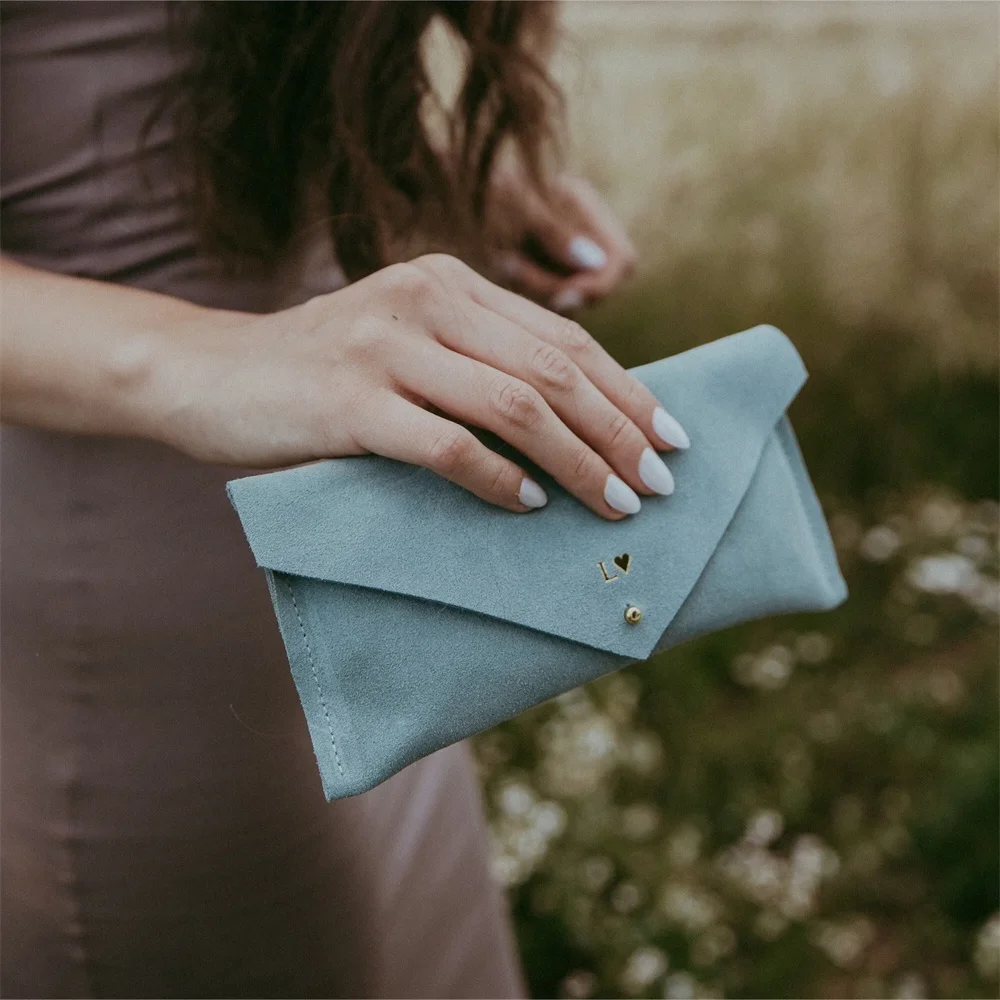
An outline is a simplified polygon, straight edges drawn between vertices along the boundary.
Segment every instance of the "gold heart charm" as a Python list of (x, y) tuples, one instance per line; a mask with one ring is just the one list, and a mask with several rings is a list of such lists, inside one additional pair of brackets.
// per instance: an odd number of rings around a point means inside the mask
[(621, 569), (623, 573), (628, 573), (630, 564), (630, 557), (628, 553), (624, 553), (613, 558), (613, 561), (616, 566)]

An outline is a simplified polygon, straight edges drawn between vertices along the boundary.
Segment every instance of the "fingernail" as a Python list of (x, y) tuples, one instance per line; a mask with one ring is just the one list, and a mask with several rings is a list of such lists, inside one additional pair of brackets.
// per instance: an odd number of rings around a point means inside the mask
[(641, 509), (641, 502), (638, 496), (625, 482), (612, 473), (608, 477), (604, 491), (604, 498), (610, 507), (618, 511), (627, 514), (635, 514)]
[(657, 407), (653, 414), (653, 428), (658, 437), (667, 444), (679, 450), (687, 449), (690, 445), (690, 440), (686, 432), (677, 420), (661, 407)]
[(599, 270), (606, 266), (608, 261), (607, 254), (597, 243), (585, 236), (579, 235), (571, 239), (568, 250), (570, 258), (578, 267), (587, 270)]
[(551, 305), (553, 311), (558, 312), (565, 312), (580, 308), (583, 304), (583, 298), (581, 294), (578, 290), (570, 288), (562, 290), (553, 297)]
[(532, 508), (539, 508), (543, 506), (547, 503), (547, 495), (540, 485), (528, 477), (523, 477), (518, 494), (519, 501), (526, 506)]
[(516, 278), (519, 272), (519, 265), (516, 257), (512, 254), (505, 254), (500, 257), (499, 264), (500, 270), (504, 277), (508, 279), (512, 279)]
[(648, 447), (643, 450), (637, 471), (641, 480), (649, 489), (663, 495), (673, 494), (675, 487), (674, 479), (669, 469), (652, 449)]

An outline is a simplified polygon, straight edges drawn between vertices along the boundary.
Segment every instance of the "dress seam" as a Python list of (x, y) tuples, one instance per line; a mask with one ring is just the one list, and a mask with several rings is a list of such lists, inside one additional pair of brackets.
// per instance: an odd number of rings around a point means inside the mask
[[(66, 928), (66, 937), (70, 943), (68, 959), (78, 967), (88, 996), (96, 996), (92, 964), (87, 951), (87, 935), (84, 922), (84, 909), (79, 874), (79, 855), (75, 847), (80, 837), (75, 801), (80, 792), (80, 762), (83, 752), (79, 729), (75, 725), (66, 777), (62, 784), (65, 830), (60, 846), (65, 866), (69, 922)], [(66, 495), (70, 500), (69, 509), (79, 517), (79, 531), (73, 531), (73, 518), (67, 518), (67, 549), (77, 549), (78, 566), (85, 565), (88, 553), (86, 540), (82, 536), (86, 500), (80, 494), (81, 472), (75, 468), (76, 442), (72, 436), (67, 436), (65, 469), (67, 474)], [(77, 617), (66, 637), (72, 648), (71, 659), (77, 660), (78, 669), (85, 669), (87, 658), (85, 651), (85, 624), (87, 620), (85, 601), (86, 579), (81, 571), (76, 582), (77, 595), (74, 604)], [(83, 700), (78, 687), (73, 688), (74, 717), (77, 724)], [(78, 673), (76, 685), (83, 679)]]

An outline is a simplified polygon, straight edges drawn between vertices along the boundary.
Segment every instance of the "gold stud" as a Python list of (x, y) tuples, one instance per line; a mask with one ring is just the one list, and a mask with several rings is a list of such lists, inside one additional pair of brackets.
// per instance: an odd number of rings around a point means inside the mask
[(631, 624), (635, 624), (641, 621), (642, 617), (642, 612), (637, 606), (628, 606), (625, 611), (624, 614), (625, 621)]

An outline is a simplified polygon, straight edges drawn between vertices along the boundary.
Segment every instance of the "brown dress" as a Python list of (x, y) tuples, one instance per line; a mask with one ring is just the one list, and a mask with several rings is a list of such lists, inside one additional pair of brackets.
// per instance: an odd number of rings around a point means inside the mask
[[(11, 997), (253, 996), (507, 997), (524, 991), (502, 896), (489, 879), (483, 811), (467, 747), (454, 747), (427, 758), (366, 795), (327, 805), (268, 596), (222, 487), (239, 471), (201, 465), (165, 447), (141, 441), (66, 435), (9, 427), (2, 434), (2, 996)], [(41, 268), (155, 289), (209, 305), (263, 311), (338, 285), (339, 277), (325, 247), (298, 247), (278, 273), (230, 279), (196, 250), (172, 184), (172, 132), (164, 121), (153, 130), (148, 188), (136, 170), (139, 129), (177, 64), (167, 42), (165, 3), (4, 3), (2, 10), (2, 242), (4, 253)]]

